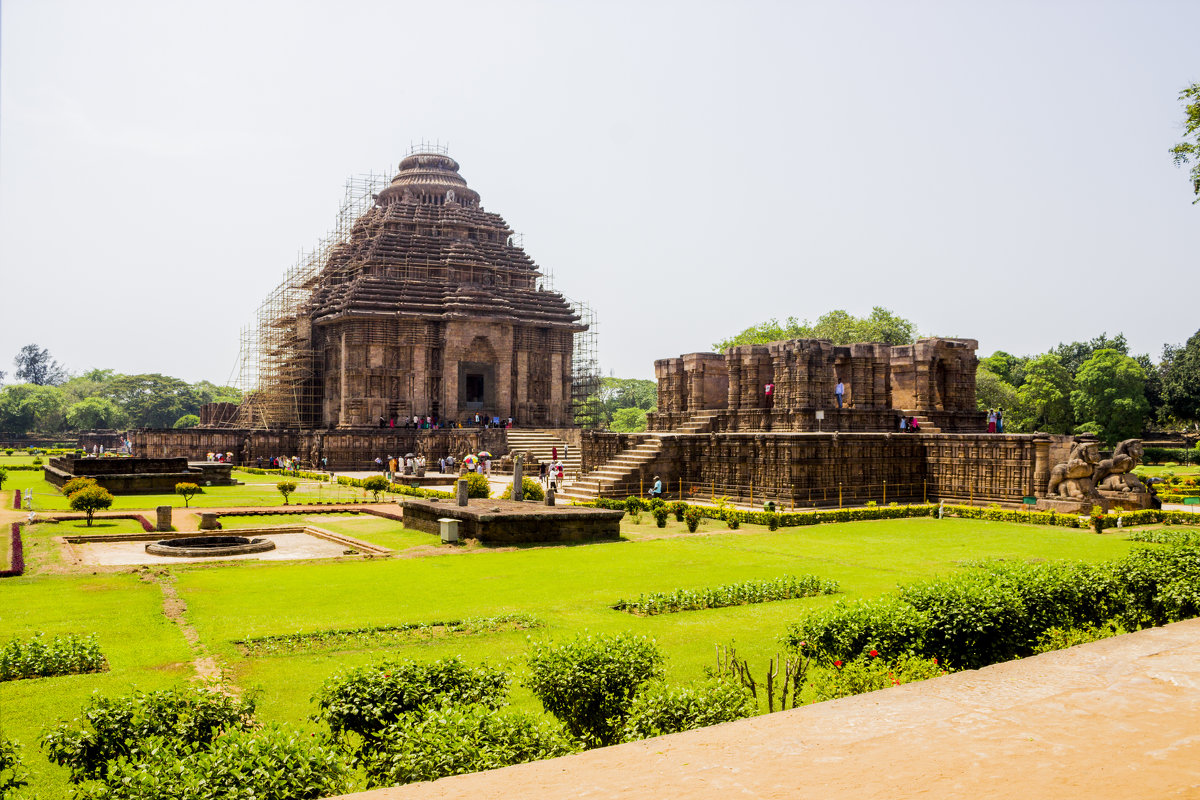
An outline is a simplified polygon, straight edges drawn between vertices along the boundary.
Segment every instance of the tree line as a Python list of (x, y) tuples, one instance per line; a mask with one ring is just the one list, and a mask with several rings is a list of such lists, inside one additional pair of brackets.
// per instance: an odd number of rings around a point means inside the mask
[(0, 391), (0, 431), (10, 434), (50, 434), (82, 430), (107, 429), (188, 427), (199, 423), (199, 407), (208, 402), (241, 402), (241, 391), (234, 387), (217, 385), (203, 380), (193, 384), (162, 374), (122, 374), (110, 369), (94, 369), (75, 376), (54, 360), (48, 350), (33, 344), (23, 347), (14, 360), (14, 377), (21, 382), (4, 386)]

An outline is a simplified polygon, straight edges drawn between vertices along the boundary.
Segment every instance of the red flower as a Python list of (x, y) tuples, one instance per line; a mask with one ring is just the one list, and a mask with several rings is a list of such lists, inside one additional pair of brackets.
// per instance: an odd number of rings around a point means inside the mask
[(937, 665), (938, 664), (938, 660), (935, 656), (932, 660), (933, 665)]
[(834, 662), (834, 666), (838, 668), (840, 668), (843, 664), (842, 660), (838, 660)]
[(878, 656), (878, 651), (874, 649), (872, 649), (869, 653), (870, 657), (874, 658)]

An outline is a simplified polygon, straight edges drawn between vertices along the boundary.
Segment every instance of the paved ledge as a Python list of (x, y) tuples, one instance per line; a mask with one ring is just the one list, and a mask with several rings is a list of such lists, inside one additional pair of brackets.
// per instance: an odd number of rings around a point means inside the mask
[(564, 798), (793, 798), (850, 796), (897, 800), (903, 798), (1200, 798), (1200, 620), (1192, 620), (988, 668), (709, 728), (510, 768), (345, 796), (361, 800)]

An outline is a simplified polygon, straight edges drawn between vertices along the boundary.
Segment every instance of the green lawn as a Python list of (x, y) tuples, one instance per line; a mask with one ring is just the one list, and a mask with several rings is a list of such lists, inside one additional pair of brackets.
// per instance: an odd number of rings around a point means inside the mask
[[(168, 567), (203, 644), (224, 662), (240, 689), (259, 691), (260, 719), (308, 725), (311, 695), (327, 675), (387, 655), (426, 659), (459, 653), (471, 662), (508, 663), (517, 674), (530, 637), (569, 637), (580, 631), (633, 631), (654, 637), (665, 654), (671, 682), (697, 680), (714, 661), (715, 646), (733, 641), (753, 665), (764, 666), (789, 621), (836, 598), (824, 597), (641, 618), (610, 609), (617, 600), (641, 593), (806, 573), (839, 580), (846, 598), (875, 596), (905, 582), (953, 570), (964, 560), (984, 558), (1105, 560), (1118, 557), (1133, 545), (1112, 534), (994, 522), (928, 518), (834, 524), (771, 531), (750, 524), (735, 533), (708, 519), (695, 537), (672, 519), (666, 531), (657, 530), (648, 514), (618, 542), (558, 547), (490, 548), (442, 547), (432, 535), (407, 531), (394, 521), (368, 516), (323, 515), (314, 510), (311, 523), (397, 550), (442, 548), (435, 556), (294, 562), (232, 562)], [(98, 633), (113, 666), (111, 673), (0, 684), (0, 707), (6, 734), (26, 743), (26, 756), (37, 776), (33, 790), (44, 797), (65, 795), (65, 771), (48, 764), (35, 743), (42, 725), (76, 715), (93, 686), (106, 693), (167, 685), (186, 676), (189, 652), (177, 630), (161, 613), (161, 593), (140, 568), (109, 575), (57, 576), (44, 573), (55, 565), (48, 537), (62, 534), (63, 525), (35, 525), (29, 537), (33, 574), (0, 583), (0, 640), (32, 631)], [(509, 613), (529, 614), (546, 623), (539, 631), (510, 631), (409, 642), (377, 649), (245, 657), (233, 641), (250, 636), (412, 622), (444, 621)], [(225, 517), (228, 527), (294, 522), (297, 518), (243, 518)], [(512, 698), (517, 707), (538, 708), (527, 691), (515, 686)]]

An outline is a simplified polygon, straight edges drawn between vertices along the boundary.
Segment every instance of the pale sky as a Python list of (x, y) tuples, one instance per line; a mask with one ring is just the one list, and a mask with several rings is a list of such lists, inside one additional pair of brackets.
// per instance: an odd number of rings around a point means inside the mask
[(289, 266), (333, 225), (347, 176), (372, 171), (393, 172), (413, 142), (444, 142), (486, 209), (502, 214), (562, 293), (595, 306), (602, 368), (621, 377), (653, 377), (653, 359), (696, 351), (770, 316), (814, 319), (834, 307), (862, 315), (878, 304), (915, 321), (922, 333), (977, 338), (981, 352), (1040, 353), (1058, 343), (1124, 331), (1134, 351), (1158, 357), (1163, 343), (1181, 344), (1199, 327), (1200, 208), (1167, 150), (1183, 138), (1182, 88), (1200, 79), (1200, 3), (1190, 2), (546, 2), (225, 2), (5, 0), (0, 8), (0, 368), (12, 373), (11, 359), (22, 345), (36, 341), (74, 372), (100, 367), (225, 382), (235, 374), (240, 331)]

